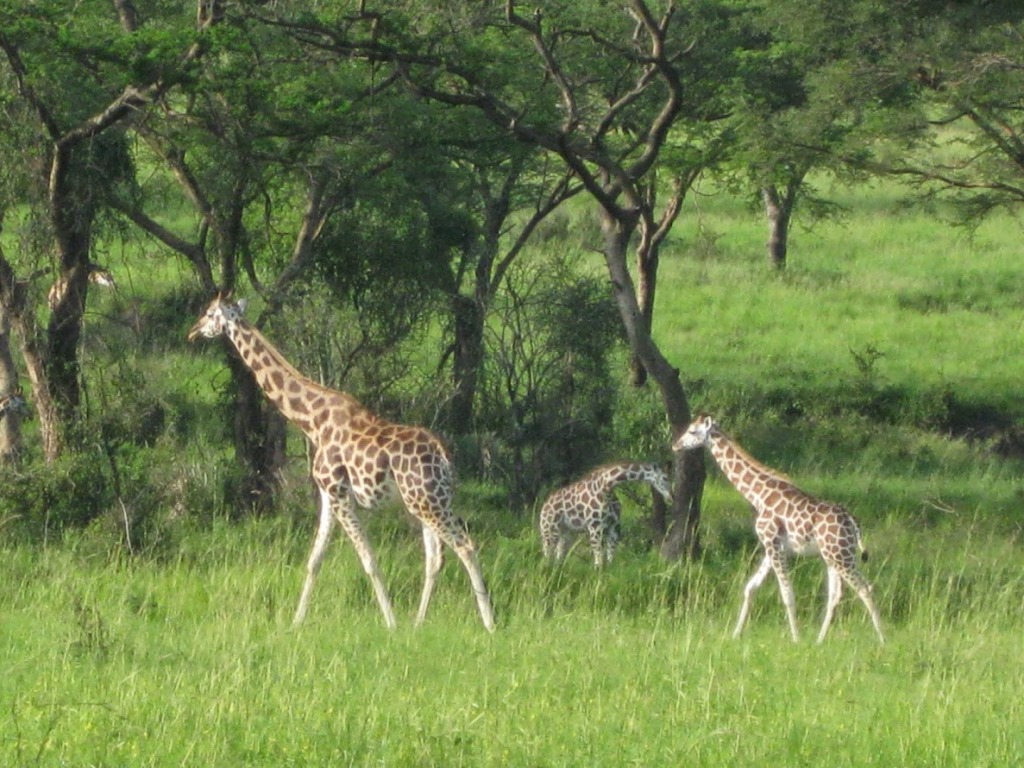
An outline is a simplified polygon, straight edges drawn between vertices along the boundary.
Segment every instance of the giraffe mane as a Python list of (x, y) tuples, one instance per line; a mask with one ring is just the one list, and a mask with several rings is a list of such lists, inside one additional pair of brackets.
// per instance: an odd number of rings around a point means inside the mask
[(777, 469), (768, 466), (755, 458), (735, 440), (731, 436), (719, 429), (718, 432), (729, 444), (734, 451), (747, 463), (754, 468), (761, 471), (774, 476), (792, 485), (795, 485), (789, 476)]
[(270, 340), (257, 328), (240, 314), (236, 321), (239, 327), (247, 331), (259, 340), (273, 360), (275, 364), (291, 376), (314, 388), (324, 390), (342, 396), (353, 403), (357, 403), (356, 399), (347, 393), (327, 387), (313, 380), (295, 368)]
[(597, 466), (586, 472), (581, 478), (589, 477), (611, 469), (638, 467), (657, 467), (654, 463), (626, 459), (622, 460), (607, 462)]

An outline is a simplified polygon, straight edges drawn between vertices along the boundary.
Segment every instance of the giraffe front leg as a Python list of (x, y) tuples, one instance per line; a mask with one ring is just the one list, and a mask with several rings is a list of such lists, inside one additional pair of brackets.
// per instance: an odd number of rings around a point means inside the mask
[(605, 519), (603, 531), (605, 554), (605, 563), (610, 564), (614, 556), (621, 538), (621, 507), (617, 499), (613, 498), (609, 504), (608, 514)]
[(422, 532), (425, 554), (425, 579), (419, 607), (416, 618), (416, 626), (422, 625), (425, 619), (438, 574), (443, 564), (443, 550), (441, 540), (435, 531), (425, 523), (422, 523)]
[(601, 521), (594, 521), (588, 525), (588, 538), (594, 561), (595, 568), (600, 568), (604, 565), (605, 559), (605, 534)]
[(772, 566), (770, 557), (766, 554), (754, 575), (747, 583), (744, 590), (744, 599), (735, 629), (732, 635), (734, 639), (739, 637), (746, 623), (754, 592), (762, 585)]
[(337, 501), (334, 510), (335, 515), (351, 541), (362, 563), (365, 572), (370, 579), (387, 627), (394, 630), (397, 624), (389, 596), (378, 567), (374, 553), (364, 532), (355, 511), (354, 504), (347, 495)]
[(320, 494), (321, 499), (318, 531), (307, 562), (306, 575), (298, 606), (293, 621), (293, 625), (301, 624), (306, 616), (315, 578), (320, 568), (333, 527), (334, 520), (331, 508), (331, 499), (328, 493), (321, 489)]
[(831, 622), (833, 618), (835, 609), (840, 600), (842, 592), (842, 579), (838, 570), (832, 566), (828, 566), (827, 574), (828, 588), (828, 592), (826, 610), (822, 626), (817, 639), (817, 643), (823, 642), (829, 629)]

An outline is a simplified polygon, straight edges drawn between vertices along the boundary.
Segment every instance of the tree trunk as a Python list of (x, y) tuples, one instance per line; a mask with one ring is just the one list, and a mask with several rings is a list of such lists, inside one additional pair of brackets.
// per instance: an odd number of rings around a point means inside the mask
[[(0, 393), (7, 394), (18, 387), (17, 369), (10, 348), (10, 324), (7, 308), (0, 305)], [(0, 419), (0, 464), (12, 464), (16, 459), (21, 447), (20, 415), (12, 412), (5, 418)]]
[[(652, 337), (648, 326), (644, 322), (633, 281), (627, 267), (627, 251), (630, 235), (635, 224), (624, 216), (615, 216), (602, 206), (601, 211), (602, 229), (605, 245), (605, 256), (616, 302), (627, 333), (631, 351), (639, 360), (659, 389), (670, 429), (669, 439), (673, 439), (689, 424), (691, 417), (688, 401), (677, 370), (665, 358)], [(673, 503), (660, 544), (661, 556), (669, 560), (698, 555), (700, 551), (699, 527), (702, 496), (706, 472), (702, 453), (694, 451), (678, 452), (674, 457), (673, 488)]]
[(76, 143), (61, 140), (55, 143), (49, 178), (49, 194), (50, 216), (55, 238), (59, 273), (48, 298), (51, 312), (47, 330), (44, 363), (49, 392), (57, 411), (62, 428), (76, 418), (80, 401), (80, 363), (78, 355), (88, 282), (92, 227), (95, 208), (88, 189), (77, 189), (84, 184), (75, 184), (74, 155)]
[(661, 540), (660, 553), (662, 558), (669, 561), (674, 561), (684, 557), (698, 557), (701, 549), (699, 531), (701, 516), (703, 490), (706, 473), (703, 451), (683, 451), (676, 454), (673, 471), (673, 488), (676, 489), (671, 518)]
[(762, 188), (762, 198), (764, 203), (769, 234), (766, 245), (769, 261), (774, 268), (781, 270), (786, 266), (788, 243), (788, 232), (793, 208), (794, 196), (788, 193), (784, 196), (779, 194), (778, 189), (773, 185), (769, 185)]
[[(636, 260), (637, 268), (637, 297), (639, 312), (638, 320), (642, 333), (649, 337), (652, 331), (653, 321), (653, 315), (657, 277), (658, 258), (655, 252), (651, 258), (647, 258), (647, 254), (639, 254)], [(638, 355), (634, 353), (631, 357), (630, 366), (630, 379), (631, 385), (638, 388), (644, 386), (648, 378), (647, 371)]]
[(47, 463), (53, 463), (63, 452), (63, 433), (58, 411), (50, 395), (46, 369), (39, 351), (34, 323), (23, 314), (14, 318), (17, 329), (22, 341), (22, 355), (26, 365), (26, 371), (32, 386), (32, 406), (38, 421), (44, 459)]
[(483, 331), (484, 313), (475, 300), (461, 294), (455, 294), (452, 299), (452, 308), (454, 324), (453, 365), (454, 393), (450, 407), (450, 427), (454, 434), (469, 434), (472, 430), (475, 397), (479, 372), (483, 357)]
[(46, 375), (52, 397), (62, 424), (66, 424), (76, 418), (80, 401), (80, 366), (78, 351), (81, 337), (88, 272), (87, 262), (83, 262), (63, 271), (52, 293), (63, 290), (63, 296), (56, 299), (52, 309), (46, 336), (47, 346), (45, 358)]
[(260, 515), (274, 511), (277, 491), (280, 485), (280, 474), (286, 460), (286, 422), (279, 412), (269, 404), (255, 378), (233, 349), (226, 343), (226, 354), (232, 377), (234, 397), (233, 422), (236, 457), (244, 469), (244, 476), (235, 498), (236, 512), (242, 516), (252, 513)]
[(38, 347), (37, 330), (33, 312), (29, 309), (24, 283), (17, 279), (9, 263), (0, 250), (0, 304), (7, 319), (21, 340), (22, 354), (32, 389), (32, 406), (38, 420), (44, 458), (48, 463), (54, 461), (61, 452), (61, 435), (58, 415), (49, 394), (46, 372)]

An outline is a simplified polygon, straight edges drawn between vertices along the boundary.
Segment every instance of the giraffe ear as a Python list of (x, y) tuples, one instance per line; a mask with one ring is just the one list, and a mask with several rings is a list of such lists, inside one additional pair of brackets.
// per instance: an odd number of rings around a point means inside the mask
[(239, 314), (244, 314), (248, 303), (247, 299), (241, 298), (235, 303), (238, 308)]

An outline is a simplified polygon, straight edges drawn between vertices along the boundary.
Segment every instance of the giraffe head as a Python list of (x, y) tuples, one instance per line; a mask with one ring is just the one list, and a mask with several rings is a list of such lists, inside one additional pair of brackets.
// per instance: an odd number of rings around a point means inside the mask
[(710, 435), (719, 428), (712, 417), (706, 414), (699, 414), (691, 423), (686, 430), (674, 443), (672, 447), (673, 451), (688, 450), (699, 448), (707, 443)]
[(223, 334), (228, 326), (235, 323), (242, 317), (246, 304), (244, 298), (234, 302), (227, 293), (227, 295), (218, 294), (211, 302), (190, 330), (187, 337), (189, 342), (201, 336), (207, 338), (214, 338)]
[(23, 417), (28, 417), (32, 414), (23, 395), (20, 387), (8, 394), (0, 397), (0, 417), (6, 416), (9, 413), (15, 413)]
[(651, 485), (665, 500), (667, 504), (672, 505), (673, 499), (669, 482), (668, 476), (665, 470), (660, 467), (654, 467), (648, 478)]

